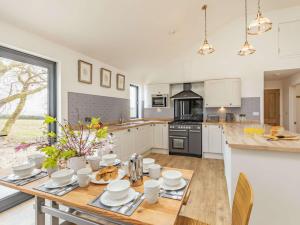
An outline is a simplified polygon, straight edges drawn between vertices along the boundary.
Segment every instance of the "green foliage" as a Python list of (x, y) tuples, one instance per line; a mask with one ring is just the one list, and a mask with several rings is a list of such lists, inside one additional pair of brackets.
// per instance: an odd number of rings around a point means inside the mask
[(47, 157), (43, 163), (43, 167), (47, 169), (53, 169), (57, 167), (59, 158), (60, 158), (60, 150), (53, 146), (47, 146), (40, 149), (40, 151), (44, 152), (47, 156)]
[(56, 122), (56, 119), (55, 118), (48, 115), (46, 115), (44, 119), (44, 123), (46, 124), (50, 124)]
[(96, 131), (96, 136), (98, 139), (102, 139), (107, 137), (108, 133), (107, 132), (107, 127), (105, 127)]
[(67, 160), (71, 158), (76, 156), (77, 155), (76, 151), (71, 149), (72, 150), (66, 150), (61, 153), (61, 157), (62, 159)]
[(56, 133), (52, 131), (50, 133), (49, 131), (47, 135), (51, 138), (55, 138), (56, 137)]

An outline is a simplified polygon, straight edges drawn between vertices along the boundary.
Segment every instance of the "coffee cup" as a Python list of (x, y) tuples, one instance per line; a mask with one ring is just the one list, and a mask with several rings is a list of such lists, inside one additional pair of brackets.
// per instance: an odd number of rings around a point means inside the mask
[(100, 164), (101, 158), (98, 156), (91, 156), (87, 157), (87, 160), (92, 170), (95, 171), (99, 170), (100, 166)]
[(102, 160), (103, 160), (106, 165), (107, 163), (107, 166), (110, 166), (114, 164), (117, 157), (117, 155), (115, 154), (107, 154), (102, 156)]
[(148, 203), (153, 204), (157, 202), (158, 200), (160, 189), (160, 182), (156, 180), (148, 180), (144, 182), (144, 191), (145, 199), (146, 199)]
[(92, 172), (93, 171), (89, 168), (82, 168), (77, 171), (77, 175), (78, 181), (80, 187), (87, 187), (89, 184), (91, 180), (91, 176), (90, 176)]
[(153, 164), (149, 166), (149, 175), (151, 179), (159, 179), (160, 177), (161, 170), (161, 166), (158, 164)]
[(144, 158), (143, 161), (143, 172), (144, 172), (148, 173), (149, 171), (149, 166), (154, 164), (155, 162), (155, 160), (151, 158)]

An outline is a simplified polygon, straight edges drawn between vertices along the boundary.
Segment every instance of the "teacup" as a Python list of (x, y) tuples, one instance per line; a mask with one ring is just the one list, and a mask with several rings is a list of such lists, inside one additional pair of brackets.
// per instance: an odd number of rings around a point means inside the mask
[(153, 164), (149, 166), (149, 174), (150, 178), (155, 179), (156, 179), (160, 178), (161, 168), (162, 167), (158, 164)]
[(116, 180), (118, 181), (114, 181), (110, 182), (107, 186), (107, 189), (108, 195), (111, 200), (117, 200), (125, 198), (128, 194), (130, 186), (130, 182), (127, 180)]
[(55, 183), (59, 185), (67, 184), (69, 181), (70, 183), (70, 181), (74, 174), (74, 170), (70, 169), (64, 169), (57, 171), (51, 174), (51, 178), (53, 181)]
[(115, 154), (105, 154), (107, 155), (103, 155), (102, 158), (102, 159), (104, 162), (105, 163), (109, 166), (113, 165), (117, 157), (117, 155)]
[(91, 180), (90, 174), (91, 176), (92, 170), (89, 168), (83, 168), (77, 171), (78, 182), (80, 187), (87, 187), (89, 184)]
[(143, 161), (143, 171), (145, 172), (149, 172), (149, 166), (154, 164), (155, 162), (155, 160), (151, 158), (144, 158)]
[(162, 173), (163, 181), (167, 186), (176, 186), (180, 184), (180, 181), (182, 177), (182, 173), (178, 171), (174, 170), (167, 170)]
[(91, 169), (94, 171), (95, 171), (99, 170), (100, 166), (101, 157), (97, 156), (90, 156), (86, 158), (88, 159), (87, 160), (90, 165)]
[(148, 203), (153, 204), (157, 202), (159, 196), (160, 188), (160, 182), (156, 180), (148, 180), (144, 182), (144, 191), (145, 199), (146, 199)]

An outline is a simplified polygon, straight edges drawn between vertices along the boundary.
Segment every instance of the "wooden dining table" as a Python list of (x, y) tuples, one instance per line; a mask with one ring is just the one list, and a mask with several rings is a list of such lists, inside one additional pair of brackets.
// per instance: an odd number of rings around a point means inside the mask
[[(15, 189), (34, 196), (35, 198), (35, 215), (36, 225), (45, 225), (45, 214), (50, 215), (50, 225), (58, 225), (59, 221), (58, 218), (79, 225), (119, 224), (153, 225), (174, 225), (182, 206), (187, 203), (190, 193), (189, 187), (194, 173), (192, 170), (185, 170), (181, 169), (164, 167), (163, 170), (169, 170), (169, 169), (181, 171), (184, 178), (189, 180), (188, 184), (185, 190), (182, 200), (178, 200), (160, 197), (157, 203), (153, 204), (149, 204), (145, 199), (130, 217), (128, 216), (89, 205), (89, 203), (99, 196), (103, 192), (106, 185), (100, 185), (91, 183), (88, 187), (84, 188), (79, 187), (61, 197), (36, 190), (34, 188), (48, 181), (48, 176), (23, 186), (19, 186), (6, 182), (0, 180), (0, 185)], [(144, 192), (144, 188), (142, 184), (141, 186), (133, 187), (137, 192)], [(1, 175), (7, 175), (11, 174), (7, 170), (5, 174), (1, 173)], [(150, 179), (150, 178), (144, 175), (144, 181)], [(48, 200), (50, 204), (45, 204), (46, 200)], [(128, 179), (126, 176), (124, 179)]]

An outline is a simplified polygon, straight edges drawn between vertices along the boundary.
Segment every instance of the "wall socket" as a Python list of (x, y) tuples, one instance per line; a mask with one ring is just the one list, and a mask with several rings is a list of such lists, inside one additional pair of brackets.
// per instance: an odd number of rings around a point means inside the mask
[(261, 114), (258, 112), (253, 112), (252, 115), (255, 116), (259, 116)]

